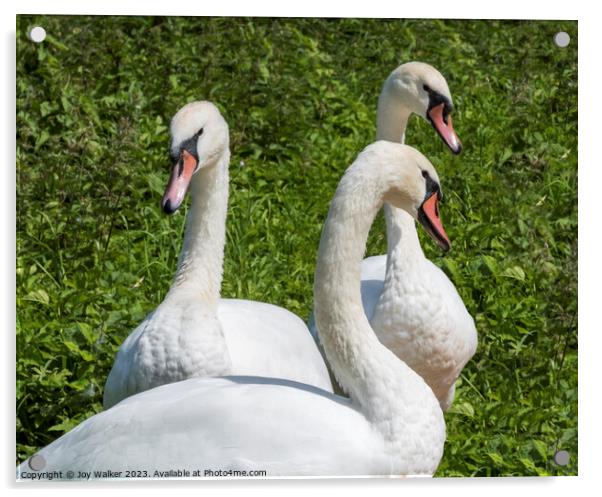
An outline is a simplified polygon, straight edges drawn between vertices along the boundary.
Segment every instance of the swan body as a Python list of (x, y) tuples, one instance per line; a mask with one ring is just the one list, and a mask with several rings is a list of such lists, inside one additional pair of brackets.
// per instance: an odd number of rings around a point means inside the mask
[[(350, 398), (344, 398), (313, 386), (284, 379), (242, 376), (215, 378), (194, 378), (161, 386), (132, 396), (87, 420), (39, 452), (46, 463), (45, 472), (69, 470), (95, 478), (104, 476), (94, 472), (112, 470), (112, 477), (124, 477), (124, 471), (146, 472), (151, 476), (175, 468), (190, 471), (189, 476), (209, 476), (204, 470), (265, 471), (268, 476), (432, 475), (441, 460), (445, 438), (445, 424), (438, 401), (424, 380), (380, 343), (373, 333), (362, 309), (360, 291), (360, 266), (370, 225), (385, 198), (417, 216), (426, 211), (436, 230), (438, 216), (424, 207), (428, 198), (436, 203), (439, 190), (435, 172), (430, 163), (415, 150), (400, 144), (378, 142), (363, 150), (342, 179), (331, 205), (320, 243), (314, 290), (316, 315), (325, 352), (338, 379), (350, 394)], [(33, 469), (25, 462), (16, 469), (20, 479), (32, 478)], [(432, 191), (427, 187), (421, 171), (426, 171), (438, 186)]]
[[(199, 312), (192, 306), (186, 310), (183, 306), (165, 307), (169, 317), (160, 319), (155, 315), (163, 310), (161, 306), (130, 334), (122, 344), (105, 388), (104, 407), (109, 408), (128, 396), (161, 385), (194, 377), (213, 377), (229, 374), (280, 377), (317, 386), (327, 391), (332, 391), (332, 386), (323, 360), (308, 332), (307, 326), (299, 317), (283, 308), (265, 303), (240, 299), (221, 299), (218, 305), (217, 317)], [(223, 329), (223, 336), (211, 331)]]
[(220, 299), (228, 192), (229, 136), (228, 126), (216, 107), (208, 102), (197, 102), (184, 106), (174, 117), (171, 124), (173, 170), (163, 201), (165, 212), (174, 212), (182, 202), (189, 186), (193, 200), (187, 220), (185, 238), (174, 281), (164, 300), (127, 338), (120, 347), (105, 386), (103, 405), (108, 408), (130, 395), (165, 384), (196, 377), (247, 374), (262, 376), (274, 376), (310, 384), (332, 391), (328, 372), (306, 326), (296, 315), (282, 308), (257, 302)]
[[(287, 380), (257, 377), (235, 377), (219, 378), (194, 378), (166, 385), (129, 397), (110, 409), (88, 419), (68, 433), (37, 453), (46, 460), (45, 472), (72, 470), (75, 474), (90, 473), (92, 478), (103, 478), (102, 471), (110, 470), (113, 477), (124, 478), (126, 471), (143, 472), (150, 476), (173, 469), (184, 470), (201, 477), (212, 475), (204, 470), (239, 471), (266, 470), (266, 476), (328, 476), (377, 474), (378, 469), (384, 467), (382, 449), (362, 416), (348, 399), (336, 399), (321, 389)], [(17, 469), (18, 477), (26, 479), (32, 471), (25, 462)], [(350, 460), (349, 451), (358, 456)]]
[[(431, 387), (445, 411), (449, 408), (454, 398), (454, 384), (464, 366), (475, 353), (477, 342), (476, 328), (455, 287), (442, 270), (425, 257), (421, 247), (413, 218), (405, 211), (386, 204), (384, 208), (386, 221), (388, 254), (365, 258), (361, 267), (361, 288), (364, 310), (379, 340), (407, 364), (420, 374)], [(395, 69), (386, 80), (379, 98), (377, 120), (377, 139), (403, 143), (408, 119), (414, 113), (430, 122), (453, 153), (459, 153), (462, 147), (451, 122), (452, 100), (447, 83), (442, 75), (430, 65), (418, 62), (409, 62)], [(315, 338), (318, 334), (314, 319), (310, 317), (309, 328)]]
[(425, 379), (441, 403), (442, 409), (447, 410), (453, 402), (455, 390), (454, 384), (462, 369), (476, 350), (476, 332), (473, 319), (468, 313), (455, 287), (443, 272), (427, 258), (417, 258), (412, 266), (407, 258), (403, 261), (405, 278), (395, 288), (403, 298), (391, 297), (394, 293), (384, 293), (386, 264), (386, 256), (366, 258), (362, 264), (362, 298), (368, 304), (365, 309), (381, 342), (399, 357), (404, 357), (407, 364)]
[[(130, 397), (108, 410), (93, 416), (36, 454), (46, 460), (45, 473), (62, 471), (63, 479), (67, 470), (80, 474), (90, 474), (89, 479), (124, 478), (126, 470), (157, 477), (171, 469), (187, 470), (190, 476), (216, 476), (204, 470), (224, 471), (266, 471), (265, 476), (352, 476), (423, 475), (422, 454), (416, 454), (416, 463), (402, 467), (394, 465), (389, 454), (395, 449), (378, 436), (349, 399), (338, 397), (315, 387), (286, 380), (270, 378), (236, 376), (220, 378), (195, 378), (155, 388)], [(26, 461), (17, 468), (17, 478), (29, 480), (34, 473)], [(442, 448), (438, 447), (427, 466), (429, 474), (436, 470)]]

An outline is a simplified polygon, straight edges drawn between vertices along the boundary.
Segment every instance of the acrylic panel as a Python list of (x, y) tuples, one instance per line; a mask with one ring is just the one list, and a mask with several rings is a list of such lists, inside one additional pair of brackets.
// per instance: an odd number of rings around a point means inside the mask
[[(23, 463), (19, 480), (88, 478), (127, 478), (318, 476), (364, 475), (402, 474), (370, 469), (375, 460), (388, 461), (390, 447), (403, 447), (415, 461), (436, 456), (434, 477), (577, 475), (577, 21), (63, 16), (18, 15), (17, 20), (17, 250), (16, 465)], [(185, 103), (210, 100), (229, 127), (229, 192), (226, 215), (217, 208), (198, 240), (215, 255), (196, 275), (211, 270), (222, 299), (247, 299), (281, 307), (264, 322), (236, 307), (227, 318), (191, 310), (175, 298), (169, 309), (191, 326), (211, 321), (210, 340), (223, 340), (220, 330), (233, 320), (240, 329), (281, 325), (281, 353), (269, 353), (276, 340), (242, 346), (231, 337), (210, 353), (254, 354), (261, 347), (264, 370), (277, 362), (309, 373), (305, 357), (321, 362), (320, 352), (303, 323), (313, 323), (314, 277), (321, 234), (338, 182), (362, 150), (377, 139), (377, 119), (390, 112), (410, 116), (404, 142), (420, 151), (436, 168), (422, 189), (439, 182), (444, 198), (428, 215), (431, 231), (439, 213), (453, 247), (445, 255), (421, 227), (416, 228), (424, 254), (452, 283), (473, 322), (479, 339), (474, 353), (460, 370), (446, 411), (434, 413), (446, 426), (443, 435), (437, 420), (423, 436), (425, 403), (410, 391), (406, 411), (389, 398), (402, 433), (378, 428), (377, 442), (361, 429), (379, 424), (379, 396), (400, 387), (394, 375), (360, 392), (346, 376), (336, 398), (316, 384), (257, 378), (219, 358), (214, 368), (197, 369), (205, 335), (200, 331), (193, 345), (175, 340), (172, 349), (148, 347), (123, 362), (148, 365), (123, 384), (146, 384), (143, 400), (132, 402), (136, 389), (117, 397), (97, 424), (81, 424), (102, 412), (106, 382), (122, 342), (165, 298), (174, 280), (187, 224), (195, 224), (190, 194), (206, 195), (220, 180), (188, 193), (172, 216), (179, 178), (197, 176), (205, 156), (195, 147), (214, 132), (201, 121), (181, 125), (189, 135), (170, 138), (170, 120)], [(421, 279), (402, 278), (406, 295), (390, 302), (389, 316), (417, 313), (442, 318), (442, 330), (453, 329), (450, 290), (429, 292), (429, 272)], [(415, 85), (415, 100), (377, 108), (384, 82), (395, 68), (411, 61), (427, 62), (446, 79), (409, 70), (399, 85)], [(317, 410), (332, 414), (333, 431), (317, 431), (332, 452), (295, 430)], [(44, 449), (65, 434), (83, 433), (80, 445), (63, 449), (70, 452), (60, 476)], [(381, 210), (369, 232), (365, 257), (387, 254), (387, 226)], [(213, 381), (212, 411), (201, 411), (211, 430), (195, 439), (195, 403), (203, 404), (202, 384)], [(188, 442), (214, 448), (215, 463), (208, 454), (184, 467), (178, 459)], [(408, 445), (427, 446), (430, 435), (445, 437), (441, 456), (409, 451)], [(451, 345), (444, 340), (434, 345), (429, 367), (442, 369)], [(158, 406), (189, 394), (193, 400), (173, 418)], [(249, 390), (264, 389), (266, 402), (241, 402), (234, 389)], [(357, 463), (348, 448), (355, 440), (365, 463)], [(419, 312), (413, 308), (425, 291), (429, 305)], [(286, 464), (303, 455), (310, 470)], [(300, 403), (296, 413), (286, 411), (272, 405)], [(309, 340), (298, 346), (292, 337), (301, 329)], [(419, 390), (445, 404), (434, 387)], [(220, 230), (225, 226), (221, 285)], [(274, 454), (282, 454), (281, 465), (265, 466)], [(420, 326), (411, 321), (409, 325), (420, 346)], [(214, 377), (244, 374), (231, 384)], [(321, 473), (336, 458), (340, 471)], [(249, 453), (236, 453), (238, 444), (252, 446)], [(161, 383), (161, 367), (174, 373)], [(359, 283), (339, 291), (359, 292)], [(214, 378), (183, 381), (188, 375)], [(462, 151), (451, 133), (452, 120)]]

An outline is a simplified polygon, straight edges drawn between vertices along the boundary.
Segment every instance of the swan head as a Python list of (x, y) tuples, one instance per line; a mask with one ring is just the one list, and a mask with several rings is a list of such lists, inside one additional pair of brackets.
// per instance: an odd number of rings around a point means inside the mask
[(378, 148), (379, 162), (383, 163), (390, 173), (388, 177), (384, 201), (407, 212), (420, 222), (426, 231), (431, 237), (443, 250), (448, 251), (451, 247), (451, 243), (441, 221), (438, 204), (443, 198), (438, 175), (433, 165), (425, 156), (415, 149), (406, 145), (384, 141), (379, 141), (372, 145)]
[(171, 140), (170, 151), (170, 156), (172, 167), (171, 175), (162, 200), (162, 209), (169, 214), (175, 212), (181, 204), (194, 174), (204, 168), (214, 167), (218, 159), (229, 148), (229, 136), (228, 125), (215, 105), (206, 101), (200, 101), (187, 104), (178, 111), (172, 119), (170, 127)]
[(400, 66), (392, 72), (386, 81), (383, 91), (384, 95), (388, 93), (394, 95), (402, 105), (412, 112), (427, 120), (433, 127), (450, 150), (455, 154), (459, 154), (462, 149), (461, 143), (453, 127), (451, 115), (453, 108), (452, 98), (446, 81), (439, 71), (426, 63), (418, 62), (409, 62)]

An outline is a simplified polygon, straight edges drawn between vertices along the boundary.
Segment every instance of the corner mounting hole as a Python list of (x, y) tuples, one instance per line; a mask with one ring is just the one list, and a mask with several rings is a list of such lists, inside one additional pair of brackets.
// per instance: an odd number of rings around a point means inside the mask
[(46, 38), (46, 32), (44, 28), (40, 26), (36, 26), (32, 28), (28, 31), (28, 36), (33, 42), (40, 43)]
[(563, 31), (556, 33), (554, 37), (554, 41), (557, 46), (561, 48), (564, 48), (568, 46), (570, 42), (570, 38), (569, 34)]
[(38, 454), (35, 454), (30, 458), (28, 463), (31, 470), (38, 471), (43, 470), (46, 465), (46, 462), (44, 457)]
[(567, 466), (569, 462), (570, 458), (570, 455), (568, 451), (564, 450), (559, 450), (554, 456), (554, 461), (557, 465), (562, 466)]

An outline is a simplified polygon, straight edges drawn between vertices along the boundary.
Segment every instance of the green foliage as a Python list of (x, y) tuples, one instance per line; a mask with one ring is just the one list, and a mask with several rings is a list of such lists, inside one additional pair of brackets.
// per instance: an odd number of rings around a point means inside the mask
[[(454, 248), (446, 258), (421, 234), (425, 251), (452, 278), (477, 324), (480, 348), (459, 379), (454, 407), (446, 415), (448, 438), (438, 476), (577, 474), (577, 22), (528, 22), (384, 20), (19, 16), (17, 28), (17, 454), (20, 461), (101, 409), (102, 388), (118, 346), (141, 319), (161, 301), (173, 276), (182, 237), (186, 208), (171, 218), (161, 214), (159, 203), (168, 174), (168, 123), (175, 111), (189, 100), (210, 99), (219, 106), (231, 127), (231, 185), (223, 295), (277, 303), (306, 318), (310, 314), (316, 249), (329, 202), (343, 170), (375, 135), (376, 101), (385, 77), (401, 62), (418, 59), (433, 64), (447, 77), (456, 104), (454, 122), (465, 148), (461, 156), (452, 157), (427, 123), (414, 117), (406, 136), (438, 167), (447, 199), (441, 209)], [(368, 254), (386, 251), (382, 215), (371, 231)], [(42, 24), (50, 35), (44, 43), (34, 44), (25, 38), (28, 26)], [(553, 44), (553, 34), (562, 29), (571, 34), (571, 46), (561, 50)], [(561, 447), (572, 454), (568, 467), (555, 466), (552, 455)]]

